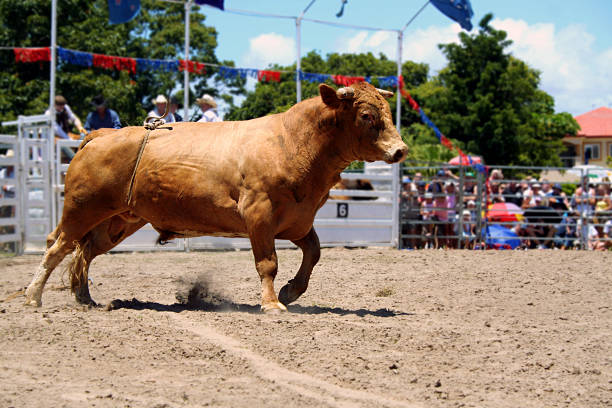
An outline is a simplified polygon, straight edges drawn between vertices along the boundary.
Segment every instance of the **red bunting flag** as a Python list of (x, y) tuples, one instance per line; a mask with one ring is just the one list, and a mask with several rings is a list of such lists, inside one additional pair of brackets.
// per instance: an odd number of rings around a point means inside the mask
[(205, 74), (206, 70), (205, 68), (205, 64), (195, 61), (179, 60), (179, 70), (181, 71), (185, 71), (186, 69), (189, 73), (204, 74)]
[(121, 70), (125, 70), (131, 73), (136, 73), (136, 60), (132, 58), (122, 57), (110, 56), (99, 54), (93, 54), (93, 66), (109, 69)]
[(404, 81), (403, 76), (399, 76), (398, 78), (399, 88), (402, 89), (404, 88)]
[(418, 112), (420, 109), (419, 105), (418, 104), (405, 89), (401, 88), (400, 91), (401, 95), (406, 99), (407, 99), (412, 109)]
[(50, 48), (47, 47), (43, 48), (14, 48), (15, 61), (24, 63), (31, 62), (50, 61), (51, 59)]
[(280, 82), (280, 77), (281, 73), (277, 71), (273, 71), (259, 70), (258, 73), (258, 81), (263, 81), (268, 82), (272, 81), (276, 82)]
[(446, 136), (442, 135), (441, 134), (440, 140), (441, 144), (450, 150), (454, 150), (452, 149), (454, 148), (452, 143)]
[(349, 86), (355, 83), (359, 82), (363, 82), (366, 78), (361, 76), (353, 77), (346, 76), (340, 75), (334, 75), (332, 77), (336, 85)]

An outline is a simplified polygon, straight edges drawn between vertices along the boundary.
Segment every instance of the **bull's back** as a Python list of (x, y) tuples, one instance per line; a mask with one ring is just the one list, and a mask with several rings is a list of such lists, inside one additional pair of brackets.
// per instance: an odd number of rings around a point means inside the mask
[(72, 205), (78, 207), (87, 206), (97, 202), (104, 202), (107, 207), (117, 208), (121, 207), (128, 189), (129, 182), (136, 160), (142, 139), (144, 135), (142, 128), (131, 127), (118, 130), (108, 129), (102, 129), (91, 133), (83, 142), (69, 166), (65, 183), (65, 205)]

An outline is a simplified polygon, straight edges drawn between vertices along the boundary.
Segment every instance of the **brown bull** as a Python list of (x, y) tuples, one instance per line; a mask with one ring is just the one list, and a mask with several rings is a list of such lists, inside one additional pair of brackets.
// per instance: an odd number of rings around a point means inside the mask
[[(383, 98), (391, 96), (390, 92), (378, 90), (365, 82), (337, 90), (323, 84), (319, 86), (320, 96), (299, 103), (284, 113), (242, 122), (196, 123), (173, 123), (154, 130), (145, 138), (146, 131), (140, 127), (130, 127), (119, 130), (102, 130), (84, 141), (69, 167), (66, 177), (65, 201), (61, 221), (48, 238), (48, 249), (26, 293), (26, 304), (40, 306), (44, 285), (53, 270), (67, 254), (75, 251), (70, 269), (71, 284), (78, 303), (95, 304), (90, 297), (87, 280), (88, 267), (95, 256), (105, 253), (148, 222), (160, 233), (159, 241), (180, 237), (208, 236), (249, 237), (262, 286), (262, 311), (286, 310), (285, 305), (294, 301), (306, 290), (311, 273), (320, 256), (319, 240), (313, 228), (314, 215), (327, 199), (330, 188), (339, 181), (341, 173), (353, 160), (397, 162), (405, 158), (407, 150), (393, 124), (389, 106)], [(277, 273), (277, 259), (274, 243), (275, 238), (290, 240), (303, 251), (302, 263), (295, 277), (281, 289), (277, 298), (274, 289), (274, 279)]]

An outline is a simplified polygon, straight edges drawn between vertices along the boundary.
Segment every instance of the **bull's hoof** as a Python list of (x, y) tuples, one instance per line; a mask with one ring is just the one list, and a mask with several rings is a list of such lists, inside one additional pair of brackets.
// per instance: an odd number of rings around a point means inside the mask
[(283, 305), (287, 305), (291, 303), (296, 300), (299, 296), (292, 296), (288, 293), (290, 293), (290, 283), (289, 283), (284, 286), (281, 289), (278, 295), (279, 302), (283, 304)]
[(41, 307), (42, 305), (42, 301), (37, 299), (34, 299), (26, 298), (26, 300), (24, 303), (25, 306), (37, 307)]
[(40, 295), (38, 296), (32, 288), (27, 288), (25, 292), (25, 295), (26, 299), (24, 303), (25, 306), (40, 307), (42, 306), (42, 296)]
[(272, 302), (267, 304), (263, 304), (261, 308), (262, 312), (266, 313), (267, 314), (279, 314), (285, 312), (287, 312), (287, 309), (283, 303), (277, 302), (272, 303)]
[(295, 301), (305, 292), (305, 288), (296, 289), (296, 285), (295, 285), (293, 280), (290, 280), (286, 285), (282, 287), (279, 293), (278, 297), (279, 301), (285, 305), (287, 305)]

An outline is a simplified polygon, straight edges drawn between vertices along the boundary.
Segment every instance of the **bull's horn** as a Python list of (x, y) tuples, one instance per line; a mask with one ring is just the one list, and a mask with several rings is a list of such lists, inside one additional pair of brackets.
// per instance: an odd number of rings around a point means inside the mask
[(376, 89), (380, 94), (381, 95), (385, 98), (389, 98), (393, 96), (394, 94), (393, 92), (381, 89), (376, 88)]
[(354, 89), (351, 87), (344, 87), (337, 90), (336, 94), (339, 99), (352, 99), (354, 96)]

